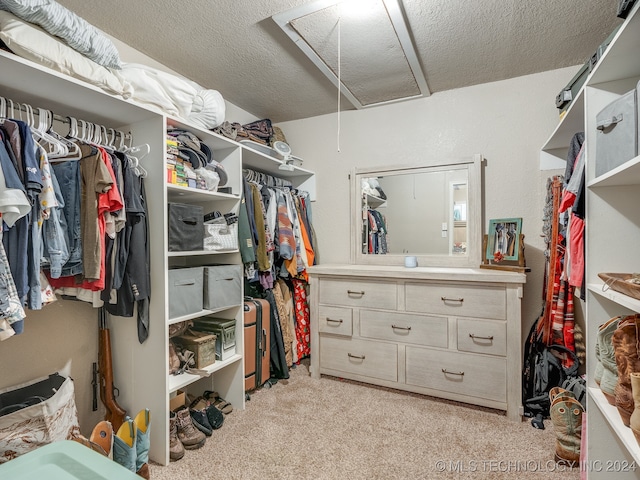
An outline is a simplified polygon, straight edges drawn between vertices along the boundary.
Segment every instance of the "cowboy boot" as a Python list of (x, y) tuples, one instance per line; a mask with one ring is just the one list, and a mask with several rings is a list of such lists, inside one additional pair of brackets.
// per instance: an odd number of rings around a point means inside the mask
[[(596, 365), (596, 370), (595, 377), (600, 379), (599, 385), (602, 392), (609, 403), (615, 406), (615, 388), (618, 376), (617, 369), (612, 341), (613, 334), (617, 328), (621, 317), (614, 317), (598, 328), (597, 340), (600, 356), (600, 363)], [(598, 372), (598, 365), (601, 365), (601, 372)]]
[(604, 369), (602, 362), (601, 357), (600, 345), (603, 340), (601, 339), (603, 330), (610, 326), (611, 323), (617, 323), (618, 317), (614, 317), (604, 323), (600, 325), (596, 337), (595, 350), (596, 366), (595, 364), (594, 379), (596, 385), (600, 386), (603, 373)]
[(640, 322), (640, 315), (630, 315), (622, 318), (618, 323), (618, 327), (613, 334), (612, 341), (618, 373), (618, 380), (615, 387), (615, 400), (618, 411), (625, 426), (629, 426), (630, 417), (633, 412), (634, 408), (633, 396), (631, 390), (630, 374), (633, 372), (640, 372), (640, 360), (637, 345), (638, 340), (637, 331), (637, 326)]
[(136, 450), (136, 430), (133, 420), (127, 416), (115, 435), (113, 439), (113, 460), (129, 470), (136, 473), (136, 459), (137, 455)]
[(134, 423), (136, 430), (136, 473), (140, 476), (148, 480), (150, 477), (148, 464), (150, 441), (149, 431), (150, 421), (150, 413), (149, 409), (143, 409), (138, 413), (134, 419)]
[(553, 403), (555, 399), (558, 395), (567, 396), (575, 399), (575, 395), (570, 391), (558, 386), (555, 386), (550, 389), (549, 393), (550, 405), (553, 404)]
[(90, 437), (90, 441), (101, 446), (104, 451), (106, 456), (112, 459), (113, 457), (113, 430), (112, 425), (109, 421), (103, 420), (98, 423), (94, 428)]
[(632, 391), (634, 403), (634, 409), (632, 414), (630, 418), (630, 427), (633, 432), (637, 442), (640, 446), (640, 372), (632, 372), (630, 376)]
[(578, 466), (580, 459), (581, 431), (582, 427), (582, 416), (585, 410), (580, 403), (574, 398), (561, 393), (556, 395), (550, 408), (550, 417), (553, 424), (556, 436), (555, 455), (555, 461), (559, 464), (567, 465), (571, 467)]

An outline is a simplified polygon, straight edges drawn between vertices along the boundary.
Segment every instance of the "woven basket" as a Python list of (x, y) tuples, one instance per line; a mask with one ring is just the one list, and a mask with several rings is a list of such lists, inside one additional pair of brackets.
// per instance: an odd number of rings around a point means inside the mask
[(640, 285), (631, 282), (630, 279), (638, 278), (638, 274), (618, 273), (599, 273), (598, 275), (604, 282), (606, 287), (608, 287), (615, 291), (626, 295), (636, 299), (640, 300)]

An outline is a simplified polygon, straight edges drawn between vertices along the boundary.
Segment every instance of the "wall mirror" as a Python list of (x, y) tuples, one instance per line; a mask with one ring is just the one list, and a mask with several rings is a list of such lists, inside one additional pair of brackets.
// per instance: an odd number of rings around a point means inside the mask
[(482, 198), (481, 173), (482, 155), (475, 155), (470, 158), (409, 166), (362, 169), (355, 169), (352, 175), (352, 264), (403, 265), (405, 256), (417, 256), (418, 266), (465, 267), (478, 267), (482, 258)]

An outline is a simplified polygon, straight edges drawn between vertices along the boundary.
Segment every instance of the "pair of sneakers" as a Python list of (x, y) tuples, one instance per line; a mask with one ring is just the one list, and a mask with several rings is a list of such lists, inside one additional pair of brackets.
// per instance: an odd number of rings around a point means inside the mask
[(199, 430), (207, 436), (211, 436), (213, 431), (221, 428), (224, 422), (224, 416), (222, 412), (211, 403), (208, 399), (203, 396), (200, 396), (194, 399), (190, 397), (189, 411), (193, 422), (197, 429)]

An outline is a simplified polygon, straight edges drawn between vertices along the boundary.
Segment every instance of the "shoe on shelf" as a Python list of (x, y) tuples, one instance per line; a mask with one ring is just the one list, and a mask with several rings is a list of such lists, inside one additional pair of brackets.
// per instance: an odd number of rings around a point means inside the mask
[(127, 416), (122, 424), (113, 438), (113, 460), (134, 473), (136, 472), (136, 460), (137, 456), (136, 447), (136, 431), (134, 422), (131, 418)]
[(221, 411), (212, 404), (213, 403), (203, 396), (199, 396), (192, 400), (191, 399), (190, 409), (204, 412), (207, 419), (208, 426), (213, 430), (219, 429), (224, 424), (224, 416)]
[(631, 389), (631, 385), (630, 374), (634, 372), (640, 372), (640, 358), (637, 344), (638, 340), (637, 330), (640, 325), (640, 315), (636, 314), (623, 317), (619, 322), (617, 327), (612, 336), (612, 343), (614, 351), (614, 357), (617, 367), (617, 382), (615, 388), (615, 403), (623, 423), (627, 428), (630, 424), (630, 417), (634, 409), (634, 401)]
[(185, 406), (176, 411), (177, 425), (177, 433), (178, 437), (185, 449), (197, 449), (202, 447), (206, 440), (206, 436), (194, 426), (188, 407)]
[(149, 480), (150, 477), (148, 465), (150, 442), (149, 430), (150, 424), (150, 409), (142, 409), (134, 418), (134, 423), (136, 430), (136, 473), (143, 478)]
[(170, 457), (170, 461), (176, 461), (181, 459), (185, 455), (185, 451), (184, 447), (182, 443), (178, 437), (177, 430), (177, 417), (174, 412), (170, 412), (170, 438), (169, 436), (170, 444), (169, 453)]
[(208, 390), (204, 392), (203, 396), (214, 406), (222, 412), (222, 413), (227, 414), (231, 413), (233, 411), (233, 407), (231, 403), (227, 401), (220, 397), (220, 396), (217, 392)]
[[(597, 334), (597, 339), (599, 347), (600, 361), (602, 366), (601, 373), (597, 371), (596, 375), (600, 374), (600, 388), (609, 404), (616, 406), (615, 393), (615, 389), (618, 379), (618, 371), (615, 358), (615, 353), (612, 341), (612, 337), (618, 326), (621, 317), (617, 315), (599, 327)], [(598, 369), (598, 363), (595, 368)]]
[(208, 402), (201, 396), (194, 398), (188, 395), (190, 413), (193, 422), (196, 427), (207, 436), (211, 436), (212, 434), (213, 428), (208, 418), (206, 410), (208, 406)]

